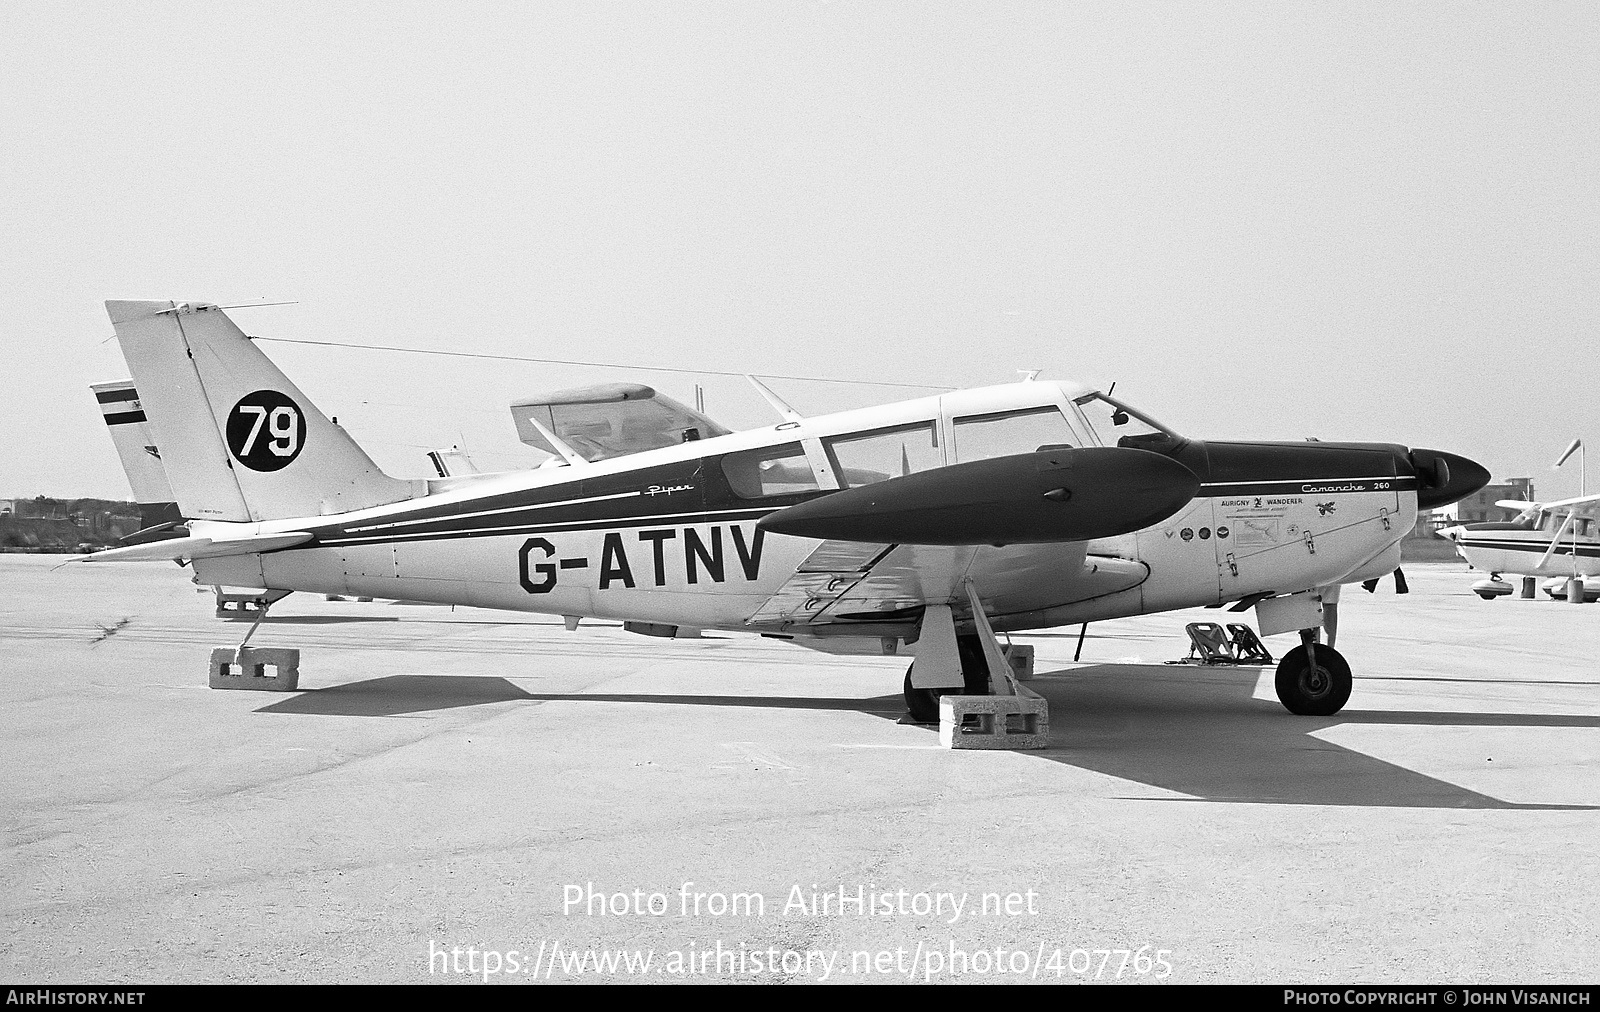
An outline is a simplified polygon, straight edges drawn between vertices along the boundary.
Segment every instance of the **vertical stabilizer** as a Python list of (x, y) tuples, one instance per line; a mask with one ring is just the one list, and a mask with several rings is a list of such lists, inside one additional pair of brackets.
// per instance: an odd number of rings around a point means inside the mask
[(161, 461), (160, 450), (134, 385), (130, 380), (90, 385), (107, 425), (134, 498), (140, 509), (142, 530), (183, 520)]
[(412, 483), (387, 477), (340, 427), (324, 416), (214, 304), (162, 301), (107, 301), (106, 306), (160, 452), (164, 470), (183, 515), (191, 519), (249, 521), (332, 514), (403, 500), (412, 496)]

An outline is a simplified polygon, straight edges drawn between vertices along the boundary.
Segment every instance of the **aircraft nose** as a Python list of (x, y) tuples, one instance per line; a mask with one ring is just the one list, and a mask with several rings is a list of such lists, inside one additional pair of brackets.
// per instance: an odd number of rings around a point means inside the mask
[(1486, 486), (1491, 479), (1490, 472), (1480, 464), (1461, 455), (1428, 449), (1410, 449), (1405, 458), (1411, 472), (1419, 478), (1418, 509), (1435, 509), (1458, 501)]

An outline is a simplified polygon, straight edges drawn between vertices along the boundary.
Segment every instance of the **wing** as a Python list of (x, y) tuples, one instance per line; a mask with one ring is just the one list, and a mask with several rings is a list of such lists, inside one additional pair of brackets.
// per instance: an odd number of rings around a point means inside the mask
[(1521, 510), (1525, 512), (1540, 510), (1564, 513), (1570, 512), (1580, 517), (1593, 517), (1600, 516), (1600, 494), (1589, 495), (1542, 503), (1519, 500), (1502, 500), (1495, 502), (1497, 507)]
[(823, 541), (788, 579), (746, 622), (753, 628), (791, 633), (888, 635), (894, 626), (913, 626), (927, 604), (951, 604), (961, 611), (968, 610), (962, 581), (971, 578), (988, 614), (997, 617), (1054, 608), (1137, 587), (1150, 575), (1145, 563), (1087, 552), (1084, 541), (1004, 547), (899, 545), (843, 541)]

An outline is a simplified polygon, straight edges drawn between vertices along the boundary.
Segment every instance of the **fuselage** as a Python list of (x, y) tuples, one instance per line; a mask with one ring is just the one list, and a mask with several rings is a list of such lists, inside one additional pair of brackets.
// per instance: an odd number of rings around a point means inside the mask
[(1534, 576), (1600, 576), (1600, 528), (1593, 519), (1579, 517), (1565, 524), (1565, 514), (1554, 510), (1540, 510), (1523, 521), (1471, 523), (1444, 528), (1437, 533), (1456, 544), (1457, 553), (1476, 569), (1493, 574), (1510, 574)]
[[(243, 524), (193, 523), (197, 535), (214, 528), (312, 532), (313, 541), (281, 552), (194, 561), (199, 580), (219, 584), (436, 602), (657, 624), (809, 636), (907, 637), (926, 603), (960, 599), (955, 586), (928, 580), (929, 572), (956, 573), (978, 587), (995, 628), (1020, 630), (1291, 593), (1379, 576), (1396, 568), (1400, 540), (1415, 523), (1419, 490), (1438, 499), (1488, 476), (1463, 457), (1429, 475), (1407, 448), (1393, 444), (1200, 442), (1181, 438), (1118, 402), (1069, 383), (1033, 382), (978, 389), (790, 422), (577, 466), (549, 466), (513, 474), (431, 482), (425, 496), (350, 513)], [(1201, 491), (1174, 515), (1152, 527), (1101, 541), (995, 546), (866, 545), (772, 534), (756, 527), (771, 512), (846, 488), (961, 462), (1055, 447), (1131, 446), (1170, 456), (1199, 477)]]

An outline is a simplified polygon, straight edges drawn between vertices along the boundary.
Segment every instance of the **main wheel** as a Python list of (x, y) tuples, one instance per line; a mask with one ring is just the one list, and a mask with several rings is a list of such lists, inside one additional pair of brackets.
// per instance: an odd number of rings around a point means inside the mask
[(912, 669), (908, 668), (904, 682), (903, 691), (909, 715), (914, 722), (924, 724), (935, 724), (940, 721), (939, 698), (947, 690), (935, 688), (919, 688), (914, 686), (912, 680)]
[(1307, 647), (1303, 644), (1286, 653), (1276, 669), (1275, 688), (1280, 701), (1291, 713), (1309, 716), (1327, 716), (1337, 713), (1347, 702), (1354, 685), (1349, 665), (1332, 646), (1316, 645), (1314, 667), (1308, 660)]

